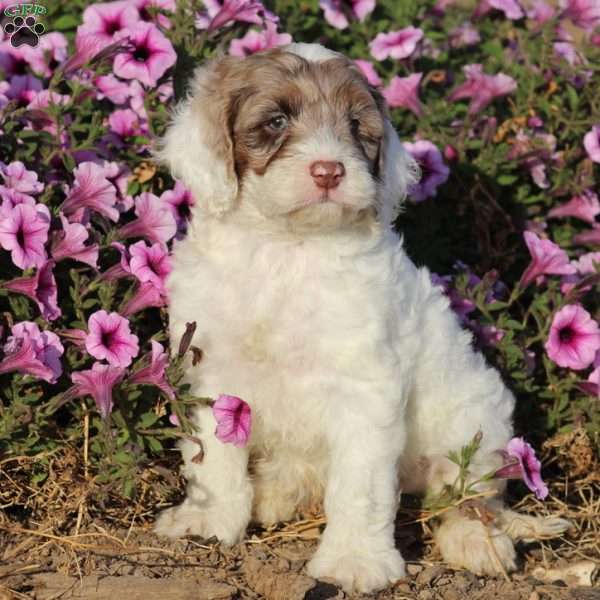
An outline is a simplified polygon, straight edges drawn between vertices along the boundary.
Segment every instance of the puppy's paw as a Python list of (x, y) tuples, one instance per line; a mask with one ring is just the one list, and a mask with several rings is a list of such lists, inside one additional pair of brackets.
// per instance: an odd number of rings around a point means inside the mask
[(253, 506), (253, 519), (257, 522), (268, 526), (279, 522), (291, 520), (296, 512), (296, 507), (294, 503), (283, 495), (274, 485), (261, 484), (256, 486), (254, 495)]
[(330, 550), (319, 548), (311, 561), (307, 564), (307, 573), (314, 578), (329, 578), (334, 580), (347, 592), (357, 591), (363, 593), (370, 593), (384, 588), (401, 578), (405, 576), (405, 563), (399, 552), (395, 549), (373, 553), (369, 553), (367, 548), (334, 552)]
[(510, 510), (505, 510), (501, 513), (500, 520), (500, 529), (515, 541), (523, 541), (527, 543), (542, 539), (547, 539), (559, 536), (572, 527), (568, 520), (556, 517), (537, 517), (528, 515), (524, 515)]
[(250, 516), (248, 507), (244, 512), (243, 507), (216, 505), (200, 508), (186, 501), (179, 506), (165, 510), (158, 517), (154, 526), (154, 532), (159, 535), (174, 539), (188, 535), (195, 535), (205, 538), (217, 537), (224, 545), (231, 546), (243, 539)]
[(450, 518), (442, 523), (436, 533), (436, 539), (444, 561), (450, 564), (465, 568), (474, 573), (485, 575), (494, 575), (515, 570), (516, 566), (516, 554), (512, 540), (507, 534), (495, 528), (488, 527), (478, 520), (473, 520), (459, 516)]

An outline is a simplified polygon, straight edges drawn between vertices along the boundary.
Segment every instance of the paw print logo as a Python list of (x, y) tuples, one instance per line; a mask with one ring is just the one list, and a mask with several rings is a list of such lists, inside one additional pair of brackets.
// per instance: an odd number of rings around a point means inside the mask
[(11, 46), (18, 47), (24, 44), (34, 47), (39, 43), (39, 36), (43, 34), (45, 30), (45, 26), (41, 23), (37, 22), (35, 16), (28, 16), (24, 18), (21, 16), (15, 16), (12, 21), (4, 25), (4, 31), (10, 38)]

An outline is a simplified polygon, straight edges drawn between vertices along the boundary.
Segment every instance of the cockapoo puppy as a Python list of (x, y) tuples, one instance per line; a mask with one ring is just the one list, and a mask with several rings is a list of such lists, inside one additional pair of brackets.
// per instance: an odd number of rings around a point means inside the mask
[[(445, 457), (468, 443), (479, 430), (484, 434), (470, 474), (476, 479), (502, 465), (500, 452), (512, 435), (513, 396), (497, 374), (472, 347), (471, 335), (461, 328), (440, 288), (432, 285), (429, 272), (412, 264), (391, 226), (408, 185), (418, 179), (418, 167), (403, 148), (391, 124), (383, 100), (349, 59), (316, 44), (296, 44), (244, 58), (221, 57), (197, 69), (190, 97), (178, 108), (158, 154), (191, 189), (198, 200), (188, 235), (174, 246), (173, 271), (169, 279), (171, 336), (177, 344), (190, 320), (198, 323), (193, 343), (203, 349), (204, 360), (188, 369), (187, 379), (196, 395), (214, 397), (223, 392), (243, 398), (252, 407), (253, 429), (247, 448), (220, 443), (214, 436), (216, 424), (210, 407), (197, 408), (192, 416), (206, 451), (202, 464), (192, 462), (198, 445), (184, 440), (181, 447), (188, 486), (184, 503), (159, 515), (155, 532), (171, 537), (194, 534), (232, 544), (241, 540), (251, 519), (266, 524), (290, 519), (300, 510), (322, 500), (328, 522), (316, 553), (306, 567), (310, 576), (332, 578), (345, 588), (369, 593), (405, 576), (404, 562), (394, 543), (394, 523), (400, 492), (426, 493), (455, 480), (458, 468)], [(515, 568), (514, 540), (558, 534), (568, 526), (564, 520), (516, 515), (493, 499), (497, 521), (488, 526), (455, 510), (447, 511), (435, 535), (444, 560), (481, 574)], [(502, 492), (502, 482), (494, 481), (480, 487)]]

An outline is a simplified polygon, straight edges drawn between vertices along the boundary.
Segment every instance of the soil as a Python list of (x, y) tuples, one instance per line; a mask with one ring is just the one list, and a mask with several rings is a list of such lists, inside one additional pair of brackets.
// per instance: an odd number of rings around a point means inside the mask
[(600, 587), (579, 587), (560, 581), (551, 584), (540, 580), (539, 567), (559, 567), (565, 562), (543, 544), (521, 549), (521, 569), (505, 578), (480, 577), (464, 570), (455, 570), (440, 562), (431, 544), (423, 540), (423, 530), (417, 524), (397, 529), (397, 542), (407, 561), (408, 576), (389, 589), (370, 595), (346, 594), (330, 582), (314, 580), (305, 573), (304, 567), (314, 551), (323, 525), (322, 518), (298, 522), (269, 531), (250, 531), (247, 541), (229, 549), (194, 538), (172, 542), (162, 540), (152, 534), (148, 525), (121, 529), (92, 523), (87, 532), (62, 537), (39, 530), (31, 530), (13, 526), (2, 527), (0, 534), (0, 600), (17, 599), (54, 600), (58, 599), (193, 600), (264, 599), (271, 600), (307, 600), (376, 598), (382, 600), (394, 599), (439, 600), (567, 600), (600, 600)]

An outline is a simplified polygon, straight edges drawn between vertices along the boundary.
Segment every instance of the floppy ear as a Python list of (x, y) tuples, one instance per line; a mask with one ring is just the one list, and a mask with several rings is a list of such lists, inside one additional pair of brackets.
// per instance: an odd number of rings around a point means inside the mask
[(216, 59), (208, 64), (197, 69), (187, 97), (175, 110), (172, 121), (155, 154), (156, 158), (168, 166), (173, 176), (182, 180), (191, 190), (196, 200), (195, 213), (222, 216), (234, 206), (238, 191), (238, 182), (234, 165), (232, 129), (233, 91), (227, 80), (226, 74), (230, 66), (239, 59), (225, 57)]
[(382, 182), (380, 193), (380, 205), (378, 211), (381, 223), (385, 225), (391, 225), (397, 218), (401, 210), (401, 203), (405, 199), (410, 185), (416, 183), (420, 180), (421, 174), (418, 164), (403, 146), (389, 118), (385, 115), (384, 120), (385, 129), (382, 152), (380, 150), (380, 175)]

